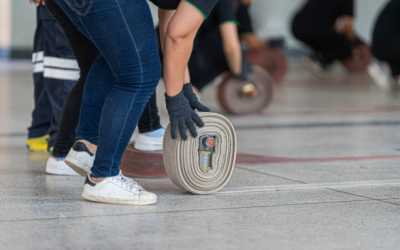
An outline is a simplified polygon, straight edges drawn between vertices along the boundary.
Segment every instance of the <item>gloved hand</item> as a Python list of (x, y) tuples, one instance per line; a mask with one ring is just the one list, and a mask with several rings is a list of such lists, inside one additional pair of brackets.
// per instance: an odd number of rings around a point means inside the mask
[(235, 75), (235, 77), (240, 79), (243, 80), (248, 81), (248, 74), (252, 72), (252, 65), (247, 62), (247, 57), (245, 58), (244, 56), (242, 64), (242, 70), (240, 74), (239, 75)]
[(194, 121), (199, 127), (203, 127), (205, 125), (201, 119), (191, 107), (188, 100), (184, 94), (182, 90), (178, 95), (174, 97), (170, 97), (165, 93), (166, 102), (166, 106), (168, 113), (170, 117), (171, 127), (171, 135), (172, 139), (177, 139), (177, 130), (179, 127), (179, 131), (183, 140), (187, 140), (186, 128), (186, 124), (190, 132), (193, 137), (197, 137), (197, 133)]
[(199, 101), (196, 95), (193, 91), (191, 83), (188, 83), (183, 85), (183, 91), (184, 95), (187, 99), (189, 102), (189, 104), (193, 110), (197, 109), (198, 111), (205, 112), (210, 112), (210, 109), (199, 102)]

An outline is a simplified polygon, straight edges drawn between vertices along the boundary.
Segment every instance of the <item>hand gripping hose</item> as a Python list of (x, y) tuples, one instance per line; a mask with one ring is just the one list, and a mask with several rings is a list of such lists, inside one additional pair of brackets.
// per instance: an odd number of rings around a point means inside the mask
[[(228, 182), (233, 172), (236, 158), (237, 142), (235, 131), (233, 126), (228, 119), (219, 114), (210, 112), (198, 112), (205, 125), (201, 128), (197, 128), (198, 135), (196, 139), (189, 135), (187, 140), (183, 141), (178, 132), (178, 138), (174, 140), (171, 137), (170, 124), (168, 125), (164, 136), (163, 147), (163, 157), (166, 170), (173, 183), (182, 189), (195, 194), (212, 194), (223, 188)], [(200, 168), (200, 160), (206, 150), (201, 150), (208, 144), (212, 149), (210, 164), (211, 166), (205, 170), (205, 168)]]

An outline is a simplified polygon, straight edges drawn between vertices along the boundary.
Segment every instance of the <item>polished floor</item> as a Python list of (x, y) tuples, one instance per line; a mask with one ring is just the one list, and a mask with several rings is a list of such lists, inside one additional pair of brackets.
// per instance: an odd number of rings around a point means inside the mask
[[(25, 144), (33, 102), (33, 87), (29, 62), (0, 62), (0, 249), (262, 249), (400, 249), (400, 93), (385, 93), (378, 91), (366, 74), (349, 74), (337, 66), (328, 79), (317, 78), (308, 73), (297, 61), (292, 60), (290, 73), (284, 83), (278, 86), (273, 104), (264, 114), (244, 116), (227, 116), (235, 126), (238, 137), (238, 152), (251, 156), (239, 162), (227, 189), (248, 190), (270, 187), (280, 187), (267, 191), (230, 193), (202, 196), (192, 195), (181, 190), (168, 179), (135, 179), (147, 189), (156, 193), (159, 197), (156, 205), (140, 207), (103, 204), (89, 202), (81, 197), (84, 178), (46, 175), (44, 169), (47, 153), (28, 153)], [(211, 85), (200, 97), (214, 112), (223, 112), (216, 99), (216, 85)], [(163, 123), (168, 121), (163, 102), (163, 87), (159, 86), (158, 97)]]

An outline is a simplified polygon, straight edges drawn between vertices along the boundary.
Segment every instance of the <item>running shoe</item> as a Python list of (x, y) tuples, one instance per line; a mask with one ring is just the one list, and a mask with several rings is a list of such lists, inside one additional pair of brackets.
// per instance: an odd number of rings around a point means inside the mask
[(108, 177), (103, 180), (99, 182), (95, 182), (87, 175), (84, 186), (82, 197), (90, 201), (114, 204), (137, 205), (146, 205), (155, 204), (157, 201), (157, 196), (153, 193), (145, 191), (141, 186), (131, 179), (125, 176), (121, 172), (116, 176)]
[(65, 160), (66, 164), (79, 174), (82, 176), (86, 176), (86, 175), (91, 173), (91, 168), (93, 164), (95, 158), (95, 154), (90, 151), (88, 147), (84, 142), (78, 141), (76, 141), (70, 150)]
[(163, 127), (150, 133), (146, 134), (139, 134), (136, 139), (135, 141), (134, 148), (139, 150), (146, 151), (161, 151), (163, 148), (163, 139), (165, 131), (165, 126), (163, 126)]
[(56, 175), (66, 175), (75, 176), (79, 175), (79, 174), (69, 167), (65, 162), (65, 158), (56, 158), (49, 157), (46, 164), (46, 173)]
[(46, 135), (39, 137), (32, 138), (28, 138), (26, 145), (26, 146), (30, 151), (35, 152), (46, 152), (48, 148), (49, 134), (46, 134)]
[(311, 72), (316, 75), (320, 77), (326, 78), (327, 76), (328, 68), (329, 70), (328, 65), (325, 64), (318, 60), (313, 56), (309, 56), (311, 57), (307, 57), (303, 58), (302, 62), (305, 67)]
[(375, 84), (381, 91), (385, 91), (386, 92), (394, 90), (396, 87), (396, 83), (394, 79), (391, 74), (390, 70), (386, 68), (384, 64), (379, 62), (375, 60), (371, 63), (369, 65), (367, 69), (369, 75), (372, 79)]

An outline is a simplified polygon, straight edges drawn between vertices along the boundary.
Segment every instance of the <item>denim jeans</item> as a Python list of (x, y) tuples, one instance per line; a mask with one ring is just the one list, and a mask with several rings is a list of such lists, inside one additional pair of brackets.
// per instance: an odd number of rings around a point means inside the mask
[(146, 0), (92, 0), (84, 2), (73, 0), (55, 0), (82, 33), (94, 43), (101, 53), (91, 67), (84, 90), (79, 124), (77, 130), (77, 139), (82, 139), (98, 145), (96, 156), (92, 170), (92, 177), (100, 178), (118, 175), (121, 158), (146, 104), (153, 93), (160, 78), (161, 68), (158, 56), (156, 39), (151, 16)]

